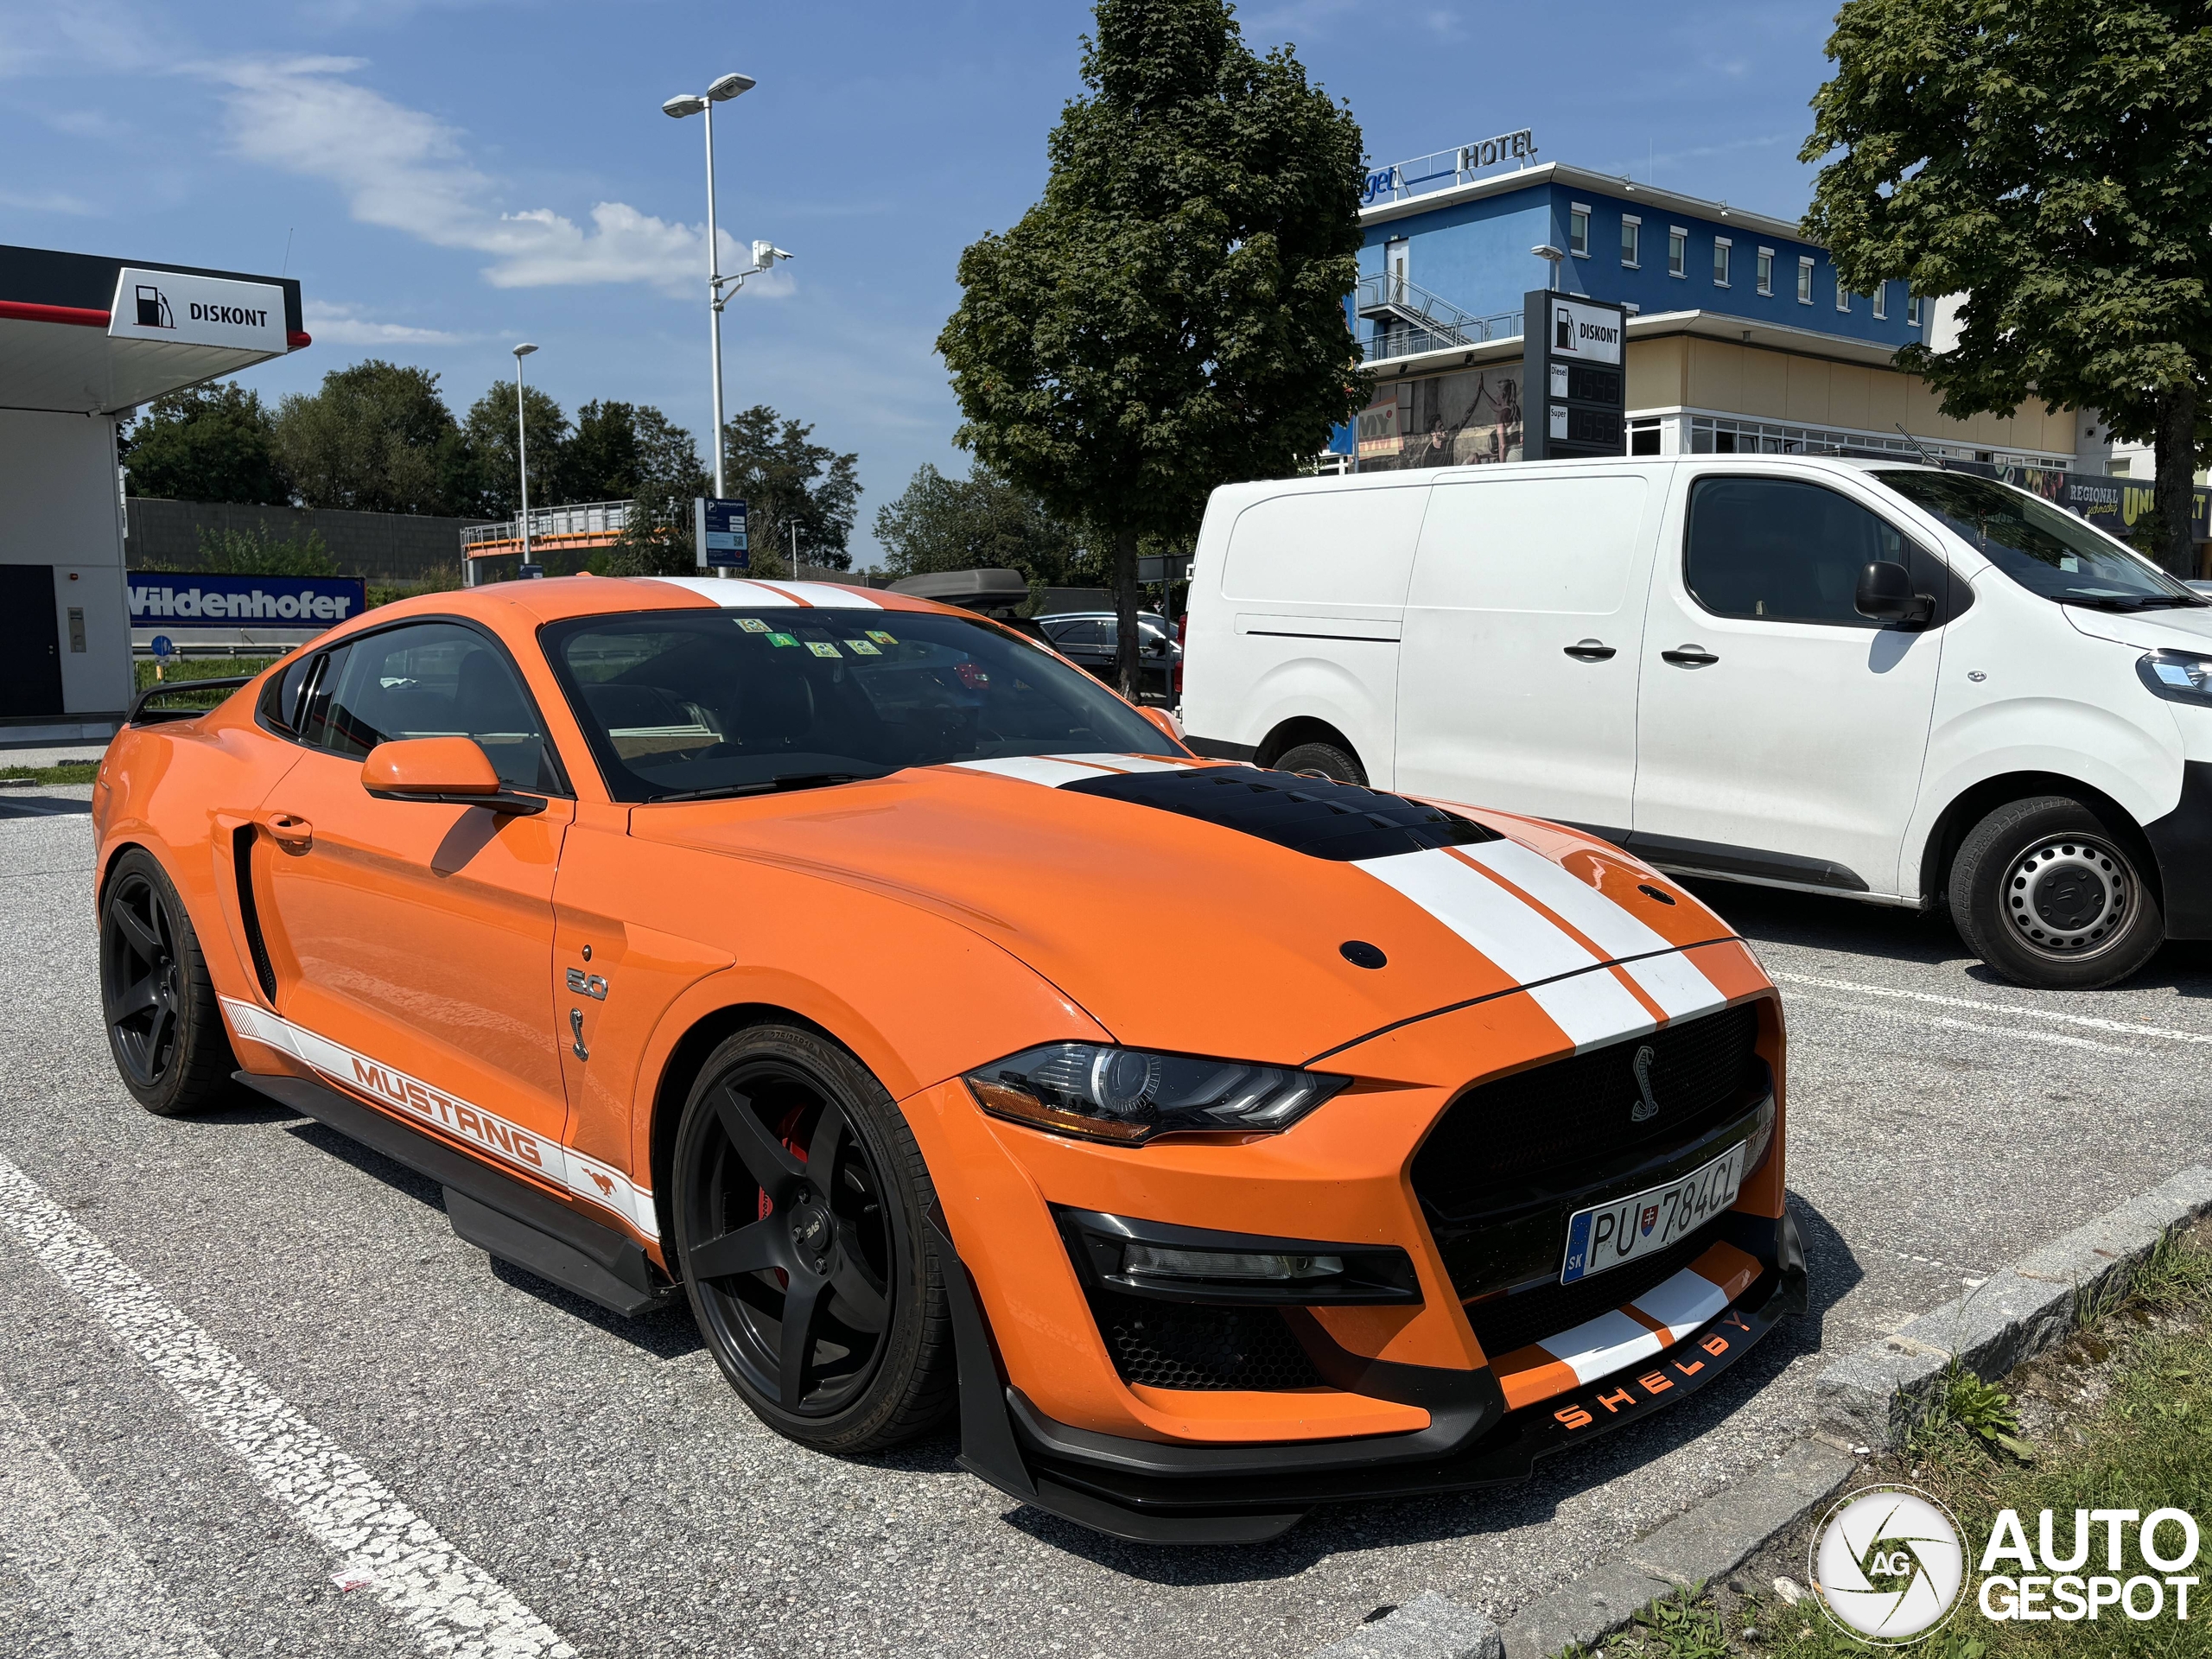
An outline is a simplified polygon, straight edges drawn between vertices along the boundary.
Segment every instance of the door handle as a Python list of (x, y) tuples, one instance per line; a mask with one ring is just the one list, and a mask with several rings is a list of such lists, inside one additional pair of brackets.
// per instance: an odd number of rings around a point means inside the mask
[(1617, 654), (1617, 650), (1593, 639), (1586, 639), (1563, 648), (1565, 654), (1584, 662), (1601, 662), (1610, 659)]
[(1719, 660), (1717, 656), (1704, 650), (1702, 646), (1694, 644), (1688, 644), (1676, 649), (1663, 651), (1660, 653), (1662, 660), (1672, 664), (1694, 669), (1713, 664)]
[(313, 829), (309, 822), (295, 815), (283, 812), (271, 812), (262, 822), (275, 842), (286, 852), (296, 855), (304, 854), (311, 849), (313, 839)]

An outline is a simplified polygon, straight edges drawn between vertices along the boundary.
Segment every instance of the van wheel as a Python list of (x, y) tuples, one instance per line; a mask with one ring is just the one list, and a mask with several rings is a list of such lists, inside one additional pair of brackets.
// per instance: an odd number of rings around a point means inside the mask
[(1292, 772), (1318, 772), (1342, 783), (1365, 786), (1369, 779), (1357, 758), (1344, 749), (1332, 744), (1316, 741), (1300, 744), (1285, 752), (1273, 764), (1273, 769)]
[(2047, 988), (2094, 988), (2122, 981), (2145, 965), (2164, 943), (2163, 913), (2155, 893), (2143, 878), (2133, 837), (2115, 832), (2093, 810), (2068, 797), (2044, 797), (2011, 803), (1991, 812), (1967, 836), (1954, 861), (1948, 889), (1951, 912), (1963, 940), (1991, 969), (2016, 983)]

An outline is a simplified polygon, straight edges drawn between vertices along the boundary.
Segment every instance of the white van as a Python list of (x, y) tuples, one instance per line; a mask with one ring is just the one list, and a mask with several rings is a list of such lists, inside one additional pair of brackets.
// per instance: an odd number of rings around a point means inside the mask
[(2037, 497), (1974, 475), (1879, 461), (1714, 455), (1533, 463), (1241, 484), (1216, 491), (1203, 524), (1190, 592), (1183, 720), (1198, 752), (1542, 817), (1586, 829), (1669, 871), (1924, 907), (1947, 904), (1969, 949), (2018, 983), (2076, 988), (2110, 983), (2141, 967), (2164, 938), (2212, 938), (2212, 607), (2120, 543)]

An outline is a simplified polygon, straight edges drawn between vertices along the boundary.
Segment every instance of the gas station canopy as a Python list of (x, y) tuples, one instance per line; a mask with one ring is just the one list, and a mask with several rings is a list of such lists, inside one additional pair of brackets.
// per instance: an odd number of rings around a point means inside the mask
[(0, 407), (84, 415), (118, 414), (172, 391), (230, 373), (312, 343), (302, 327), (298, 281), (179, 266), (135, 264), (118, 258), (0, 245)]

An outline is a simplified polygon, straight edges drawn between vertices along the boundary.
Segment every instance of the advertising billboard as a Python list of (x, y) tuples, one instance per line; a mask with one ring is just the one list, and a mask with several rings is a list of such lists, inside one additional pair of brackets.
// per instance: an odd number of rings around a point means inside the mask
[(247, 576), (171, 573), (130, 572), (126, 582), (130, 623), (134, 628), (159, 626), (164, 631), (249, 626), (320, 629), (357, 615), (366, 607), (365, 579), (359, 577)]

